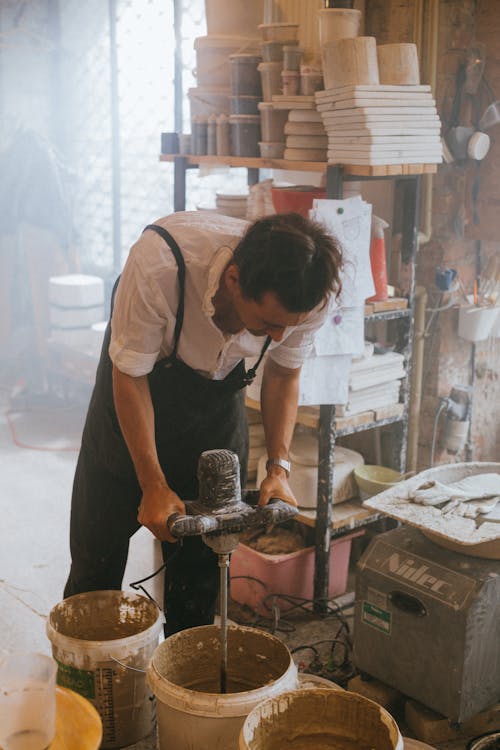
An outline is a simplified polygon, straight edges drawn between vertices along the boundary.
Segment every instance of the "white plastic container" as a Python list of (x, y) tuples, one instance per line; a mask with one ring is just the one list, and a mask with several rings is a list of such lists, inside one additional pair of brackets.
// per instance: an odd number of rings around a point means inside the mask
[(57, 683), (78, 692), (93, 703), (101, 718), (103, 726), (102, 748), (118, 748), (131, 745), (150, 734), (153, 728), (154, 708), (146, 681), (146, 667), (157, 645), (163, 617), (153, 602), (141, 595), (117, 591), (97, 591), (76, 595), (62, 601), (51, 610), (46, 627), (48, 637), (52, 644), (53, 655), (59, 665)]
[(104, 304), (104, 283), (102, 278), (94, 276), (81, 274), (69, 274), (49, 278), (49, 302), (54, 305), (71, 308), (84, 307), (92, 307)]
[[(318, 470), (318, 440), (316, 436), (305, 432), (294, 435), (290, 449), (291, 472), (289, 480), (290, 486), (298, 502), (300, 508), (315, 508), (317, 504)], [(332, 504), (338, 504), (357, 496), (358, 490), (353, 472), (355, 468), (364, 464), (363, 456), (357, 452), (341, 446), (336, 446), (334, 456), (334, 479), (332, 491)], [(263, 454), (259, 461), (257, 480), (259, 486), (266, 475), (265, 464), (268, 456)]]
[(276, 696), (297, 686), (297, 669), (288, 649), (282, 641), (266, 632), (244, 627), (230, 627), (228, 631), (228, 663), (227, 682), (229, 693), (220, 693), (220, 629), (214, 626), (203, 626), (182, 631), (170, 637), (158, 646), (148, 667), (147, 680), (157, 699), (157, 708), (160, 750), (215, 750), (219, 748), (236, 748), (240, 730), (247, 715), (254, 707), (267, 698)]
[(272, 96), (281, 93), (282, 84), (281, 79), (281, 73), (283, 69), (283, 62), (263, 62), (258, 65), (258, 70), (261, 76), (262, 90), (262, 97), (264, 102), (272, 102)]
[(208, 35), (240, 35), (259, 36), (258, 27), (264, 16), (264, 0), (253, 0), (249, 2), (227, 2), (227, 0), (205, 0), (205, 10)]
[(323, 89), (323, 77), (322, 73), (314, 72), (307, 73), (303, 72), (300, 77), (300, 94), (306, 96), (311, 96), (317, 91)]
[(355, 9), (329, 8), (323, 8), (318, 11), (319, 35), (319, 42), (321, 46), (332, 41), (336, 41), (340, 39), (356, 37), (358, 35), (361, 18), (361, 11)]
[(299, 25), (295, 23), (277, 22), (279, 23), (261, 24), (259, 25), (259, 29), (262, 35), (263, 41), (276, 41), (289, 43), (297, 40)]
[(42, 750), (50, 745), (55, 736), (56, 704), (56, 694), (55, 683), (57, 668), (56, 662), (46, 654), (31, 652), (14, 652), (0, 657), (0, 743), (6, 750), (18, 748)]
[(197, 63), (196, 68), (197, 85), (201, 87), (230, 88), (230, 67), (229, 56), (238, 53), (251, 53), (258, 54), (259, 46), (259, 40), (254, 38), (217, 35), (196, 38), (194, 42)]
[(284, 68), (287, 70), (300, 71), (300, 65), (303, 55), (303, 50), (296, 45), (285, 45), (283, 48), (283, 60)]
[(306, 748), (346, 747), (353, 748), (375, 748), (379, 750), (403, 750), (403, 739), (394, 718), (379, 704), (353, 692), (318, 688), (296, 690), (265, 701), (252, 710), (245, 721), (239, 737), (239, 750), (273, 750), (287, 747), (290, 738), (294, 737), (294, 746)]
[(282, 91), (285, 96), (296, 96), (299, 94), (300, 82), (300, 74), (298, 70), (282, 70), (281, 73)]
[(419, 64), (417, 46), (412, 43), (396, 43), (396, 44), (377, 45), (377, 53), (380, 84), (385, 85), (416, 85), (420, 84)]
[(214, 89), (202, 87), (197, 87), (188, 89), (188, 96), (190, 103), (190, 116), (192, 121), (197, 117), (202, 117), (207, 118), (212, 114), (229, 114), (229, 104), (230, 88), (224, 89)]
[(376, 42), (375, 37), (366, 37), (345, 38), (335, 41), (331, 41), (322, 45), (323, 74), (326, 89), (334, 88), (349, 85), (366, 85), (379, 84), (379, 77)]
[(59, 307), (55, 305), (49, 305), (50, 323), (53, 329), (58, 329), (75, 330), (87, 328), (96, 323), (102, 321), (105, 316), (104, 306), (100, 305), (89, 307)]
[(283, 157), (285, 146), (285, 142), (277, 142), (268, 141), (264, 142), (259, 142), (260, 154), (261, 158), (271, 158), (282, 159)]
[(285, 138), (284, 131), (286, 123), (288, 119), (289, 110), (279, 110), (274, 108), (272, 102), (260, 102), (258, 106), (261, 119), (261, 128), (262, 140), (266, 142), (284, 142)]
[(476, 342), (486, 340), (492, 332), (500, 312), (500, 307), (481, 307), (472, 306), (468, 307), (460, 307), (459, 312), (458, 333), (461, 338), (472, 342)]

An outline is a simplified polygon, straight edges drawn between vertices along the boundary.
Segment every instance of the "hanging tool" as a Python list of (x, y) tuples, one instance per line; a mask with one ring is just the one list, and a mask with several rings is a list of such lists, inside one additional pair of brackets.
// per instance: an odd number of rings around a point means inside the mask
[(227, 606), (228, 572), (231, 552), (237, 547), (241, 532), (254, 528), (264, 528), (270, 525), (288, 520), (298, 512), (296, 508), (278, 499), (271, 499), (266, 506), (258, 506), (259, 490), (246, 490), (242, 499), (240, 480), (239, 460), (237, 455), (227, 450), (222, 449), (202, 452), (198, 464), (199, 500), (186, 502), (186, 515), (172, 514), (168, 520), (168, 527), (171, 535), (179, 539), (188, 536), (201, 536), (204, 542), (217, 554), (220, 571), (221, 662), (221, 694), (227, 691)]

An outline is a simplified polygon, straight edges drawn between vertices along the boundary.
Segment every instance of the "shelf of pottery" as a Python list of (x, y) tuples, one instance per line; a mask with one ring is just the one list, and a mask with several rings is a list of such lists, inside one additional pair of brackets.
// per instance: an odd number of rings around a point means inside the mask
[(296, 162), (343, 164), (353, 165), (357, 174), (373, 174), (365, 169), (370, 166), (380, 175), (380, 167), (388, 167), (387, 174), (405, 173), (433, 172), (442, 159), (439, 119), (430, 86), (420, 84), (417, 48), (414, 44), (400, 43), (377, 45), (375, 37), (359, 35), (363, 25), (363, 12), (355, 8), (323, 8), (323, 2), (302, 3), (302, 11), (292, 2), (264, 3), (264, 18), (281, 20), (255, 24), (261, 3), (255, 3), (253, 20), (239, 19), (248, 25), (239, 27), (236, 18), (229, 27), (234, 33), (222, 33), (211, 3), (207, 0), (207, 35), (195, 39), (197, 86), (189, 90), (191, 134), (180, 135), (180, 153), (197, 157), (232, 157), (275, 159)]

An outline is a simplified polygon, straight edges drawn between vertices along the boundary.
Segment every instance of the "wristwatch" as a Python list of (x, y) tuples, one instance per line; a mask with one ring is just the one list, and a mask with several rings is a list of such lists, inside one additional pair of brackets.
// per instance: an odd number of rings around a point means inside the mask
[(268, 471), (271, 466), (278, 466), (284, 469), (288, 478), (290, 476), (291, 464), (288, 460), (278, 458), (269, 458), (266, 462), (266, 471)]

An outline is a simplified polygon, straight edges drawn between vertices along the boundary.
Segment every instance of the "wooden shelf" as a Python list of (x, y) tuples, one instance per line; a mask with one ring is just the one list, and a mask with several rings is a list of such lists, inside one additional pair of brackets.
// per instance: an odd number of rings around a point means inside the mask
[[(332, 538), (364, 526), (368, 523), (374, 522), (385, 516), (382, 512), (374, 511), (368, 508), (364, 508), (360, 499), (354, 499), (332, 507), (332, 521), (331, 525), (332, 533)], [(308, 526), (314, 527), (316, 523), (316, 509), (300, 509), (295, 519)]]
[[(400, 421), (404, 416), (404, 404), (398, 403), (376, 409), (362, 412), (349, 416), (335, 418), (335, 430), (338, 437), (349, 434), (387, 425)], [(320, 426), (320, 406), (299, 406), (296, 423), (310, 428), (317, 431)], [(260, 403), (253, 399), (246, 397), (245, 403), (248, 408), (260, 411)]]
[[(282, 159), (271, 159), (256, 157), (217, 156), (172, 154), (160, 154), (159, 160), (165, 162), (173, 162), (177, 159), (186, 159), (188, 166), (195, 167), (203, 165), (222, 165), (235, 168), (278, 169), (292, 171), (306, 171), (326, 174), (327, 166), (334, 166), (325, 162), (303, 161), (293, 161)], [(376, 166), (368, 165), (341, 165), (345, 175), (364, 177), (385, 177), (405, 175), (431, 174), (437, 172), (438, 164), (401, 164), (397, 165)]]
[(187, 160), (188, 165), (192, 166), (211, 165), (215, 166), (222, 165), (237, 168), (276, 169), (317, 172), (326, 174), (327, 163), (322, 162), (300, 161), (289, 161), (282, 159), (266, 159), (255, 157), (218, 156), (176, 155), (160, 154), (160, 161), (173, 162), (177, 158), (183, 158)]

